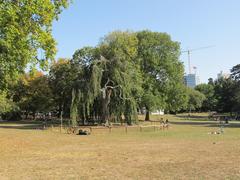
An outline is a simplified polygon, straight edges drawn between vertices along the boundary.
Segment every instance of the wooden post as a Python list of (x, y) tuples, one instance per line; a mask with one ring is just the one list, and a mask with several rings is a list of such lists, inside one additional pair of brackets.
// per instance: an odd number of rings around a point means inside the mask
[(60, 128), (60, 134), (62, 131), (63, 119), (62, 115), (63, 117), (63, 111), (61, 109), (60, 119), (61, 123)]
[(109, 133), (111, 133), (111, 127), (109, 125)]
[(142, 132), (142, 127), (140, 125), (140, 132)]
[(92, 127), (89, 128), (89, 129), (92, 134)]
[(128, 132), (127, 125), (125, 127), (125, 132), (127, 133)]

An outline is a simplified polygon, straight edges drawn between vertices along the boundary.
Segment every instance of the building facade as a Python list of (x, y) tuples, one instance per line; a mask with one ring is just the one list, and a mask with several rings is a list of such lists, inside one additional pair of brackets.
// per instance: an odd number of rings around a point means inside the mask
[(184, 82), (187, 87), (193, 88), (197, 85), (199, 84), (199, 78), (200, 77), (196, 76), (196, 74), (188, 74), (184, 76)]
[(222, 79), (220, 78), (226, 79), (230, 77), (230, 74), (228, 73), (224, 73), (222, 70), (221, 72), (217, 74), (217, 79)]

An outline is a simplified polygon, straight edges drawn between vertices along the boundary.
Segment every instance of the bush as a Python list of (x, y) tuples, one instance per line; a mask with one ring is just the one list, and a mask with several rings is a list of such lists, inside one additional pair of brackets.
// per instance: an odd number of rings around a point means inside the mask
[(19, 121), (22, 119), (21, 115), (21, 111), (17, 109), (16, 109), (14, 110), (13, 110), (9, 112), (7, 112), (2, 115), (2, 119), (4, 120), (13, 121)]

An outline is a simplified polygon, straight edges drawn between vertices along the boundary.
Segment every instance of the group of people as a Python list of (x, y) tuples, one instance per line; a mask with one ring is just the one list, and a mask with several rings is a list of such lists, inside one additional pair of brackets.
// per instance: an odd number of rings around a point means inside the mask
[(160, 121), (163, 128), (164, 130), (164, 128), (168, 129), (169, 127), (169, 120), (167, 119), (164, 121), (163, 119)]

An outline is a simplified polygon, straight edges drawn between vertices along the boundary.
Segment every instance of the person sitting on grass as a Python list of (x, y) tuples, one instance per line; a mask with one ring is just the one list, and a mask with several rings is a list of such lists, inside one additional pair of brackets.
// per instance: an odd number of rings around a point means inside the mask
[(168, 130), (169, 126), (169, 120), (167, 118), (165, 122), (165, 126)]
[(160, 124), (160, 128), (163, 130), (165, 127), (165, 123), (163, 119), (161, 118)]

